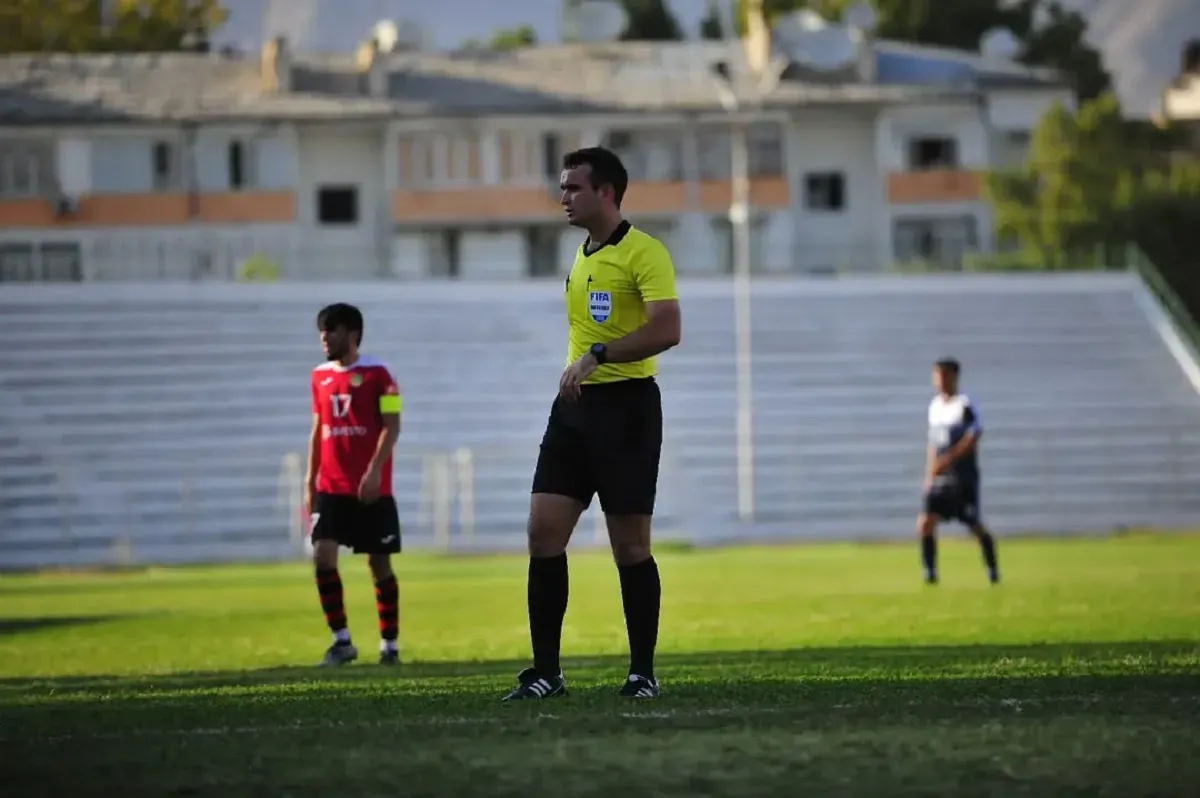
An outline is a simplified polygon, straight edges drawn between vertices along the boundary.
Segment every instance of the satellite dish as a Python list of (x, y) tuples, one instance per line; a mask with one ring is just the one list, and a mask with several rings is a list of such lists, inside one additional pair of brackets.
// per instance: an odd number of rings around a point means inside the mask
[(839, 27), (826, 27), (822, 29), (806, 31), (791, 42), (790, 54), (793, 60), (821, 71), (837, 71), (857, 62), (857, 48), (852, 34), (849, 30)]
[(397, 26), (392, 20), (381, 20), (374, 25), (373, 30), (373, 36), (380, 52), (388, 53), (394, 51), (399, 38), (399, 31)]
[(779, 17), (772, 25), (772, 33), (776, 39), (790, 46), (794, 46), (809, 32), (827, 29), (830, 24), (822, 17), (809, 9), (802, 9)]
[(414, 22), (406, 20), (392, 24), (396, 32), (393, 42), (393, 49), (423, 52), (432, 48), (432, 42), (422, 27)]
[(1019, 49), (1019, 43), (1014, 34), (1006, 28), (994, 28), (984, 33), (980, 41), (980, 51), (986, 60), (996, 62), (1011, 62)]
[(627, 20), (624, 7), (608, 0), (583, 0), (570, 11), (574, 40), (585, 42), (603, 42), (616, 40), (624, 29)]
[(799, 30), (806, 31), (813, 31), (825, 29), (829, 27), (829, 23), (826, 19), (816, 12), (806, 8), (795, 12), (785, 17), (785, 21), (791, 21)]
[(877, 15), (872, 5), (865, 0), (857, 0), (846, 10), (844, 18), (847, 25), (866, 33), (874, 33), (877, 23)]

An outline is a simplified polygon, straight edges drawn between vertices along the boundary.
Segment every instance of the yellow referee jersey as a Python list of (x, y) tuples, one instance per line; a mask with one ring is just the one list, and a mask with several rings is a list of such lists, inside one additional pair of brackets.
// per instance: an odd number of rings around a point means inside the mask
[[(626, 221), (622, 223), (604, 245), (589, 255), (585, 253), (585, 244), (579, 247), (564, 288), (569, 331), (567, 364), (574, 362), (596, 343), (606, 343), (632, 333), (647, 322), (646, 302), (677, 299), (674, 267), (667, 248), (656, 238), (634, 227)], [(656, 375), (656, 358), (650, 357), (638, 362), (601, 364), (584, 384), (606, 383)]]

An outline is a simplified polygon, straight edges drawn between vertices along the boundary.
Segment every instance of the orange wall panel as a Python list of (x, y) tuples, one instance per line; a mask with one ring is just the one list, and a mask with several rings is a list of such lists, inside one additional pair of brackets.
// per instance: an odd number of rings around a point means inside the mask
[[(785, 177), (760, 177), (751, 179), (750, 195), (752, 205), (764, 208), (787, 208), (791, 199), (788, 181)], [(700, 207), (706, 212), (726, 212), (732, 202), (732, 182), (725, 180), (708, 180), (700, 182)]]
[(896, 172), (889, 175), (887, 181), (888, 201), (893, 204), (908, 204), (962, 202), (976, 201), (982, 198), (982, 176), (978, 172), (958, 170), (930, 170), (926, 171)]
[(295, 196), (290, 192), (229, 192), (197, 195), (193, 200), (183, 193), (85, 195), (80, 199), (76, 214), (61, 217), (56, 214), (53, 202), (47, 199), (0, 200), (0, 228), (136, 227), (143, 226), (170, 226), (191, 224), (286, 223), (295, 219)]
[(296, 213), (294, 193), (289, 192), (231, 192), (225, 193), (200, 194), (197, 199), (197, 213), (198, 221), (209, 224), (265, 223), (285, 223), (294, 221)]
[[(479, 221), (486, 222), (525, 219), (556, 219), (563, 215), (556, 188), (486, 186), (457, 189), (399, 190), (393, 194), (393, 213), (395, 221), (402, 223)], [(630, 183), (623, 205), (624, 210), (635, 213), (676, 213), (687, 211), (687, 184), (680, 182)]]
[(402, 223), (471, 221), (502, 221), (512, 219), (542, 218), (561, 213), (559, 206), (547, 190), (536, 188), (513, 188), (494, 186), (461, 189), (423, 190), (399, 190), (393, 193), (393, 220)]

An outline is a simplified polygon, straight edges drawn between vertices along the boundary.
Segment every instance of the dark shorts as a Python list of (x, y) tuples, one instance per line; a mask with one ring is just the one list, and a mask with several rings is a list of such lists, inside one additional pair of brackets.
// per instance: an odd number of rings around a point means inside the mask
[(980, 498), (979, 482), (975, 481), (958, 485), (936, 486), (924, 495), (924, 512), (934, 516), (943, 521), (957, 521), (969, 526), (981, 523)]
[(318, 493), (314, 498), (314, 508), (311, 516), (312, 526), (312, 541), (331, 540), (360, 554), (393, 554), (401, 551), (401, 531), (396, 503), (392, 496), (383, 496), (370, 503), (364, 503), (355, 496)]
[(653, 378), (583, 386), (581, 398), (573, 401), (557, 397), (553, 403), (541, 445), (531, 492), (569, 496), (589, 506), (594, 495), (598, 496), (603, 512), (613, 514), (653, 515), (662, 442), (662, 410), (659, 386)]

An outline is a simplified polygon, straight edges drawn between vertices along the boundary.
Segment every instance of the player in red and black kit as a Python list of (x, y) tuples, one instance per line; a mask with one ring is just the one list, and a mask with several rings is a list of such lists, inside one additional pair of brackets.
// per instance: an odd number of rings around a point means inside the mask
[(339, 303), (323, 308), (316, 321), (327, 362), (314, 368), (311, 381), (313, 417), (306, 482), (306, 506), (310, 515), (316, 579), (322, 608), (334, 640), (320, 664), (333, 667), (354, 661), (359, 655), (349, 633), (338, 566), (339, 545), (367, 555), (375, 586), (381, 638), (380, 664), (398, 664), (398, 584), (391, 566), (391, 555), (401, 550), (401, 531), (392, 489), (392, 454), (400, 429), (401, 399), (398, 387), (386, 366), (376, 359), (358, 354), (364, 328), (362, 314), (355, 306)]

